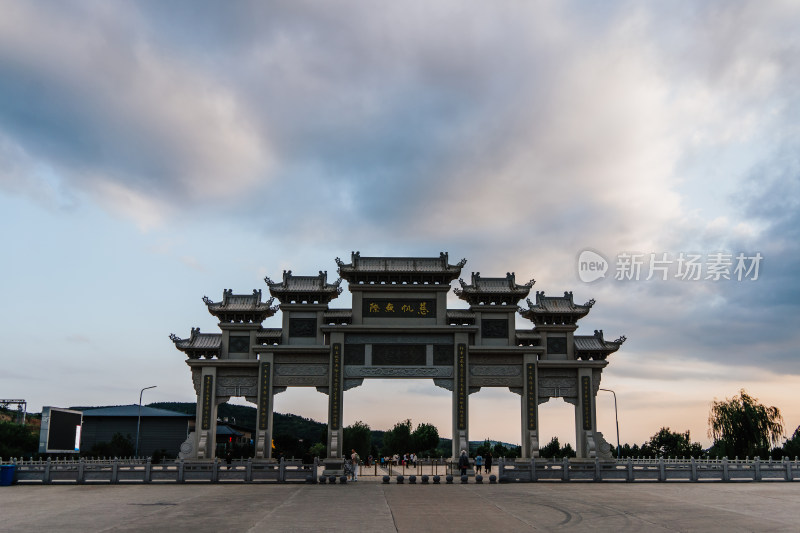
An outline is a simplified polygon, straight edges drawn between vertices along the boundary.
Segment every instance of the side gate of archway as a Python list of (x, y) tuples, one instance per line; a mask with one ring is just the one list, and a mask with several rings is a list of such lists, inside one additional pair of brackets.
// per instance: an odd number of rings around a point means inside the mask
[[(194, 327), (188, 339), (170, 335), (176, 347), (187, 354), (197, 398), (196, 431), (182, 448), (184, 457), (214, 458), (218, 406), (233, 397), (243, 397), (257, 406), (257, 426), (254, 438), (257, 458), (271, 458), (273, 398), (288, 387), (313, 387), (328, 396), (328, 461), (340, 463), (343, 456), (343, 391), (362, 385), (364, 378), (424, 378), (452, 392), (452, 455), (469, 446), (469, 395), (485, 387), (506, 387), (520, 396), (522, 457), (537, 457), (539, 449), (538, 405), (558, 396), (574, 406), (577, 457), (611, 459), (611, 448), (596, 427), (596, 396), (608, 355), (618, 350), (625, 337), (608, 342), (599, 329), (589, 336), (575, 335), (578, 320), (588, 314), (595, 300), (576, 305), (571, 291), (555, 297), (536, 291), (534, 301), (527, 299), (527, 307), (518, 307), (518, 302), (527, 297), (535, 281), (517, 285), (514, 274), (489, 279), (473, 272), (470, 284), (458, 278), (466, 260), (451, 265), (446, 252), (437, 257), (363, 257), (354, 251), (348, 264), (337, 258), (339, 280), (328, 284), (326, 271), (314, 276), (296, 276), (285, 270), (281, 281), (265, 278), (272, 298), (263, 302), (261, 289), (242, 296), (226, 289), (219, 303), (203, 297), (210, 313), (219, 319), (220, 333), (202, 333)], [(352, 296), (352, 309), (330, 308), (330, 303), (342, 293), (341, 280), (346, 280)], [(453, 292), (470, 306), (465, 309), (447, 309), (447, 295), (457, 278), (460, 286)], [(262, 328), (263, 321), (281, 310), (282, 328)], [(533, 322), (530, 329), (515, 329), (516, 313)]]

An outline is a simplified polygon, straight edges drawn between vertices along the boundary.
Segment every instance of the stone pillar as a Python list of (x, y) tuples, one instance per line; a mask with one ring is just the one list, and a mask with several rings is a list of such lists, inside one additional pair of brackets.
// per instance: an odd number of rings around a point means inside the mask
[(272, 353), (261, 353), (259, 357), (258, 384), (256, 432), (254, 436), (255, 452), (255, 458), (271, 459), (272, 451), (273, 419), (273, 409), (274, 357)]
[(456, 335), (456, 342), (453, 391), (452, 428), (452, 459), (458, 459), (461, 450), (468, 450), (469, 445), (468, 434), (468, 402), (469, 394), (468, 351), (466, 339), (460, 335)]
[(196, 414), (196, 447), (198, 459), (209, 459), (214, 458), (216, 446), (217, 408), (216, 385), (216, 367), (210, 366), (203, 366), (201, 371), (200, 390), (197, 403)]
[(328, 399), (329, 403), (327, 444), (328, 456), (326, 463), (326, 468), (331, 464), (342, 461), (343, 431), (342, 425), (343, 399), (343, 334), (334, 332), (331, 337), (331, 347), (329, 367), (329, 378)]
[(594, 435), (596, 428), (596, 414), (594, 393), (594, 389), (592, 381), (592, 368), (579, 368), (577, 372), (577, 393), (578, 399), (575, 411), (576, 437), (576, 455), (580, 458), (592, 458), (596, 457), (596, 444), (594, 440)]
[(534, 458), (539, 456), (538, 425), (538, 367), (536, 354), (524, 354), (522, 373), (524, 381), (521, 398), (521, 426), (522, 458)]

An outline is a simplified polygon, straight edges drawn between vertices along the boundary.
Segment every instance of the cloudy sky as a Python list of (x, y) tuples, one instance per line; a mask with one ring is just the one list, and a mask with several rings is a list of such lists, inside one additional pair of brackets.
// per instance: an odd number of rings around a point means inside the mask
[[(3, 292), (0, 397), (26, 399), (32, 412), (44, 406), (131, 404), (146, 385), (145, 401), (195, 401), (189, 371), (167, 335), (218, 330), (200, 298), (220, 299), (224, 288), (247, 294), (284, 270), (337, 277), (334, 259), (359, 249), (363, 255), (430, 256), (448, 250), (453, 261), (467, 257), (464, 275), (503, 276), (509, 270), (551, 295), (573, 290), (576, 301), (598, 300), (577, 333), (629, 337), (603, 374), (602, 387), (617, 391), (621, 441), (640, 444), (665, 425), (707, 445), (709, 403), (745, 390), (782, 410), (789, 436), (799, 422), (800, 189), (800, 4), (788, 1), (630, 2), (286, 2), (0, 1), (0, 220)], [(401, 419), (435, 423), (449, 437), (450, 394), (426, 381), (373, 381), (345, 393), (345, 424), (360, 420), (385, 430)], [(519, 397), (508, 391), (485, 389), (470, 397), (471, 439), (491, 438), (519, 443)], [(276, 398), (276, 410), (326, 420), (327, 397), (313, 390), (289, 390)], [(574, 442), (570, 407), (557, 399), (541, 406), (541, 437)], [(577, 260), (584, 249), (599, 254), (609, 268), (604, 277), (589, 283)], [(599, 393), (599, 426), (614, 441), (613, 397)], [(332, 307), (350, 307), (347, 291)], [(681, 256), (701, 268), (689, 272)]]

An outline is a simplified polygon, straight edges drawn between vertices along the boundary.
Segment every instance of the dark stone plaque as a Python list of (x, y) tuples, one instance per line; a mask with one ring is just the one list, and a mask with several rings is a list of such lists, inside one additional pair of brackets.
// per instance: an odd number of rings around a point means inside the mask
[(437, 366), (452, 366), (454, 361), (454, 345), (433, 345), (433, 364)]
[(567, 354), (567, 345), (565, 337), (553, 337), (547, 336), (547, 354)]
[(456, 375), (457, 407), (457, 428), (460, 430), (466, 430), (467, 422), (467, 355), (467, 349), (465, 344), (459, 344), (457, 348)]
[(211, 406), (213, 391), (213, 384), (214, 378), (210, 375), (203, 376), (203, 390), (201, 418), (201, 429), (206, 430), (210, 429), (210, 422)]
[(528, 430), (536, 430), (536, 410), (538, 400), (536, 390), (536, 382), (535, 365), (529, 362), (526, 366), (526, 382), (527, 406)]
[(426, 365), (426, 345), (409, 345), (395, 344), (385, 345), (377, 344), (372, 346), (372, 365), (377, 366), (394, 366), (411, 365), (422, 366)]
[(481, 322), (481, 334), (483, 338), (508, 338), (508, 320), (504, 319), (483, 319)]
[(290, 318), (289, 323), (289, 333), (290, 337), (316, 337), (317, 321), (315, 318)]
[(248, 353), (250, 348), (250, 335), (231, 335), (229, 338), (229, 353)]
[(365, 345), (357, 345), (345, 344), (344, 351), (344, 365), (356, 365), (361, 366), (365, 365)]
[(341, 344), (336, 343), (332, 345), (331, 366), (331, 382), (329, 392), (329, 402), (330, 406), (329, 423), (332, 430), (339, 430), (340, 426), (342, 391), (341, 385), (342, 367), (342, 363)]
[(581, 376), (581, 401), (583, 425), (583, 429), (588, 431), (592, 430), (591, 396), (591, 378), (588, 376)]
[(259, 430), (268, 430), (268, 413), (270, 409), (271, 397), (271, 388), (270, 384), (271, 370), (271, 362), (263, 362), (260, 364), (259, 385), (260, 390), (259, 395), (258, 413), (259, 417)]
[(398, 298), (388, 299), (364, 298), (362, 302), (362, 317), (379, 317), (384, 318), (388, 317), (405, 318), (421, 318), (436, 317), (436, 301), (433, 299), (416, 299)]

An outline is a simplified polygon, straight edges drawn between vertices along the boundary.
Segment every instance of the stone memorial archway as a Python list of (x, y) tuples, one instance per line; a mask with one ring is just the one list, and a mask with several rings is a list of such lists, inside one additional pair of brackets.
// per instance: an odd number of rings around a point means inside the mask
[[(555, 297), (536, 291), (534, 301), (527, 299), (527, 307), (518, 307), (518, 302), (528, 295), (535, 281), (517, 285), (514, 273), (487, 279), (474, 272), (469, 283), (459, 278), (466, 259), (451, 265), (446, 252), (435, 258), (365, 257), (354, 251), (349, 264), (337, 259), (339, 279), (328, 284), (326, 271), (314, 276), (296, 276), (285, 270), (280, 281), (264, 278), (272, 298), (263, 302), (261, 289), (242, 296), (226, 289), (219, 303), (203, 297), (210, 313), (219, 319), (220, 333), (202, 333), (195, 327), (186, 339), (170, 335), (177, 348), (187, 354), (197, 398), (196, 432), (184, 448), (184, 456), (213, 459), (218, 405), (237, 395), (257, 405), (256, 458), (271, 458), (273, 397), (288, 387), (313, 387), (328, 396), (328, 437), (329, 463), (342, 463), (342, 434), (343, 392), (370, 378), (424, 378), (452, 392), (452, 455), (456, 458), (460, 449), (468, 449), (469, 435), (468, 419), (469, 395), (485, 387), (505, 387), (520, 395), (522, 457), (537, 457), (539, 448), (538, 405), (559, 396), (575, 407), (576, 453), (581, 458), (611, 458), (610, 447), (597, 430), (595, 399), (608, 355), (618, 350), (625, 336), (609, 342), (598, 329), (588, 336), (575, 335), (577, 321), (588, 314), (595, 300), (576, 305), (571, 291)], [(342, 293), (341, 280), (346, 280), (352, 296), (352, 309), (329, 308), (329, 304)], [(447, 295), (456, 279), (455, 294), (469, 305), (463, 309), (447, 309)], [(282, 328), (262, 328), (262, 321), (281, 310)], [(530, 329), (515, 329), (516, 313), (533, 322)]]

